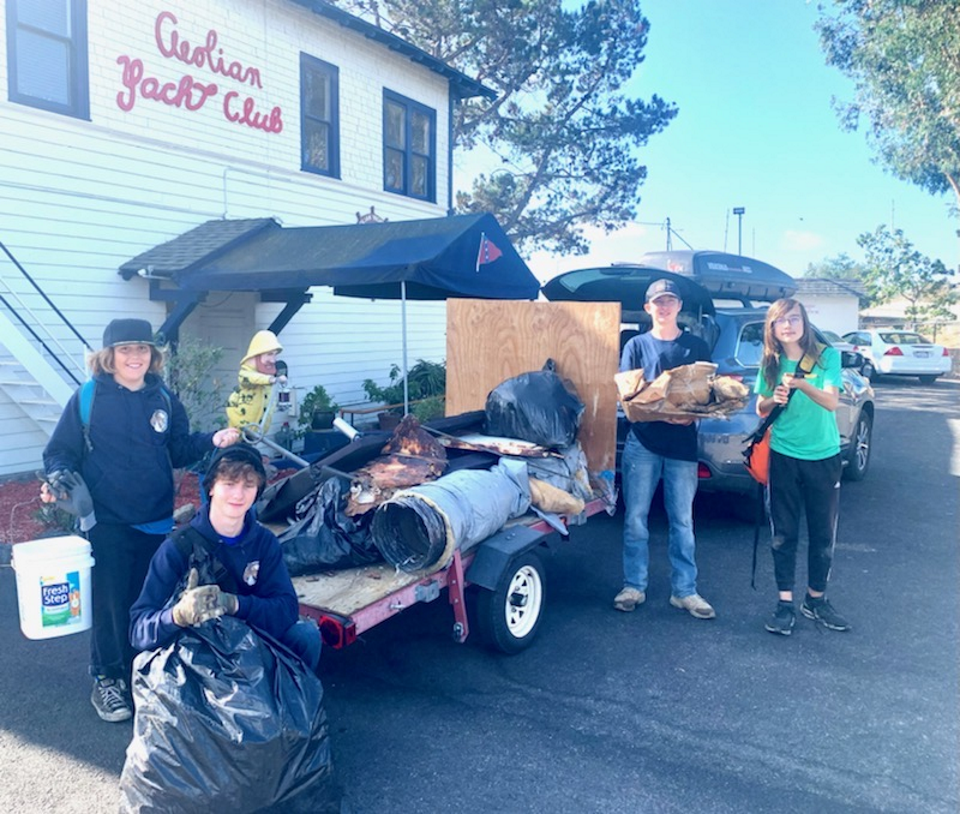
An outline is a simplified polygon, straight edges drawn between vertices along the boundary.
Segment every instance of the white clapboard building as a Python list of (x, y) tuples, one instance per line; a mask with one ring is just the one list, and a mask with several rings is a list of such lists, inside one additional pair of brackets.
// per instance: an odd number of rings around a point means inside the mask
[[(221, 374), (228, 392), (253, 332), (272, 325), (290, 301), (288, 294), (259, 290), (200, 291), (190, 303), (168, 289), (164, 262), (136, 267), (135, 258), (155, 256), (186, 270), (228, 248), (235, 228), (312, 227), (444, 218), (452, 211), (451, 113), (463, 98), (492, 95), (483, 86), (395, 36), (319, 0), (4, 0), (0, 24), (0, 343), (0, 477), (37, 469), (54, 421), (84, 373), (84, 342), (97, 349), (106, 322), (121, 315), (147, 318), (156, 330), (173, 319), (181, 337), (192, 334), (226, 349)], [(292, 383), (306, 389), (321, 382), (340, 404), (363, 401), (360, 384), (367, 376), (385, 384), (391, 364), (400, 362), (400, 302), (335, 296), (330, 288), (314, 286), (280, 333)], [(409, 360), (444, 358), (444, 302), (410, 302), (407, 309)], [(189, 234), (213, 236), (200, 246)], [(210, 233), (193, 231), (217, 221)]]

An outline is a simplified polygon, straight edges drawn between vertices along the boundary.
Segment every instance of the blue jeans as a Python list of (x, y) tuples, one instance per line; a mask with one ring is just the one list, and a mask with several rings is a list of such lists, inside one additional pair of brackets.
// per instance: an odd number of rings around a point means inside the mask
[(624, 585), (645, 592), (648, 579), (649, 543), (648, 514), (658, 482), (662, 479), (664, 486), (664, 499), (669, 525), (669, 540), (668, 553), (672, 568), (671, 584), (673, 596), (680, 598), (696, 593), (697, 568), (695, 561), (695, 541), (693, 527), (693, 502), (698, 484), (697, 463), (668, 458), (652, 453), (641, 444), (632, 432), (627, 437), (622, 456), (622, 482), (625, 506), (623, 563), (624, 571)]

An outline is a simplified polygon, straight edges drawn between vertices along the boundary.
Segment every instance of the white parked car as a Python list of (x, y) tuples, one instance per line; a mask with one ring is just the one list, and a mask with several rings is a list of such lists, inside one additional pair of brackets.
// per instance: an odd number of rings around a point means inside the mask
[(941, 345), (932, 343), (916, 332), (891, 329), (861, 330), (844, 334), (843, 340), (852, 344), (854, 349), (871, 361), (876, 374), (896, 376), (916, 376), (923, 384), (930, 384), (951, 370), (952, 360), (947, 349)]
[[(837, 333), (827, 330), (822, 330), (821, 333), (823, 337), (831, 346), (840, 351), (846, 351), (857, 352), (857, 347), (841, 338)], [(874, 376), (874, 366), (872, 360), (865, 355), (861, 354), (862, 363), (858, 370), (869, 382)]]

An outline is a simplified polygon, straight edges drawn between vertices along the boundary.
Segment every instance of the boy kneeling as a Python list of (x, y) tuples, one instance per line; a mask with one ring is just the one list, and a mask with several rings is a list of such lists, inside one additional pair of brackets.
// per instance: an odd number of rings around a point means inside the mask
[[(131, 608), (130, 643), (140, 651), (153, 650), (170, 643), (181, 628), (198, 625), (226, 614), (233, 615), (283, 644), (315, 671), (319, 663), (321, 644), (319, 630), (312, 624), (298, 622), (298, 601), (276, 537), (249, 513), (267, 482), (260, 454), (251, 446), (241, 443), (216, 451), (202, 482), (210, 500), (190, 523), (190, 528), (168, 537), (153, 556), (140, 596)], [(192, 545), (183, 543), (197, 537), (223, 567), (216, 584), (199, 586), (195, 568), (187, 576)], [(188, 583), (175, 604), (168, 607), (168, 602), (185, 574)]]

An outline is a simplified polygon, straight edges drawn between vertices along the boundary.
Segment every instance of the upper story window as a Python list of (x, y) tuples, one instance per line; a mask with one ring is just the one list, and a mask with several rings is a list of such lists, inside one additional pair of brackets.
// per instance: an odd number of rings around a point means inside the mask
[(384, 190), (435, 202), (436, 168), (436, 114), (434, 110), (390, 91), (384, 91), (384, 109), (383, 118)]
[(303, 170), (334, 177), (340, 177), (339, 147), (338, 67), (305, 54), (301, 54), (300, 66), (301, 76), (301, 166)]
[(84, 119), (89, 118), (89, 98), (86, 21), (86, 0), (6, 0), (7, 67), (8, 71), (8, 97), (10, 101)]

